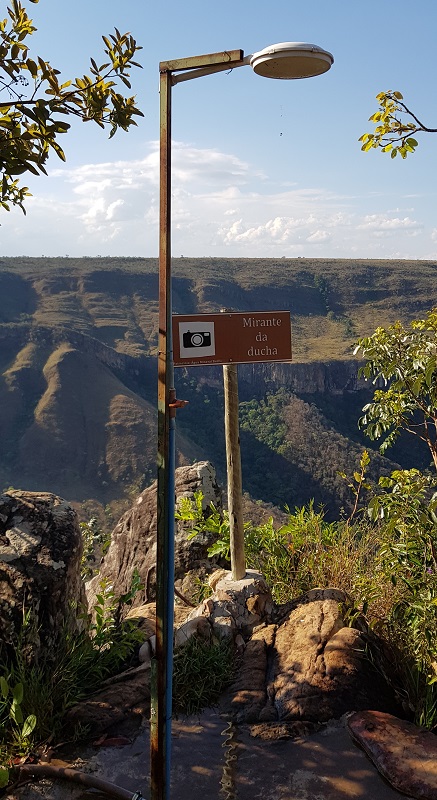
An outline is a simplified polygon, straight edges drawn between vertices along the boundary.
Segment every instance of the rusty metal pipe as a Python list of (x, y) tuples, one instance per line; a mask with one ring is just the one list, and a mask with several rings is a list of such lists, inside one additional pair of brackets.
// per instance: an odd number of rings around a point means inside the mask
[(247, 58), (235, 61), (231, 61), (223, 64), (191, 70), (190, 71), (182, 72), (172, 77), (172, 86), (182, 82), (209, 75), (225, 71), (229, 72), (236, 68), (249, 64), (248, 57)]
[(174, 493), (171, 472), (174, 468), (170, 451), (170, 394), (173, 387), (172, 346), (171, 333), (171, 166), (171, 71), (161, 71), (160, 80), (160, 196), (159, 257), (159, 326), (158, 349), (158, 453), (157, 476), (157, 544), (156, 583), (156, 651), (152, 661), (150, 758), (151, 774), (151, 800), (167, 800), (169, 792), (169, 747), (170, 735), (168, 728), (171, 724), (171, 706), (168, 714), (168, 693), (171, 689), (171, 662), (168, 669), (174, 631), (169, 629), (169, 601), (168, 596), (170, 560), (169, 555), (169, 538), (174, 535)]

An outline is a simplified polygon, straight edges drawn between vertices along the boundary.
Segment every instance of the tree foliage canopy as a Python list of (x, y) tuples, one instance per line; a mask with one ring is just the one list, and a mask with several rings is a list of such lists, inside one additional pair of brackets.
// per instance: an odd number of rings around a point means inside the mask
[[(40, 56), (30, 57), (28, 40), (36, 30), (20, 0), (12, 0), (7, 19), (0, 20), (0, 207), (10, 211), (10, 205), (17, 205), (25, 212), (24, 200), (30, 193), (27, 187), (20, 185), (20, 176), (27, 172), (37, 175), (46, 172), (45, 165), (52, 150), (64, 161), (65, 155), (58, 138), (70, 129), (67, 117), (76, 117), (85, 122), (93, 121), (103, 128), (109, 127), (111, 138), (119, 128), (125, 130), (136, 124), (134, 116), (142, 115), (133, 96), (127, 97), (117, 90), (121, 84), (130, 89), (130, 68), (142, 66), (133, 59), (140, 47), (129, 33), (121, 34), (116, 28), (113, 35), (103, 36), (105, 60), (99, 65), (92, 57), (89, 74), (61, 82), (60, 72)], [(29, 0), (34, 4), (39, 0)]]
[(418, 145), (418, 141), (413, 137), (420, 132), (427, 132), (436, 133), (437, 129), (426, 127), (406, 105), (403, 101), (403, 95), (398, 91), (380, 92), (376, 97), (379, 106), (377, 111), (368, 119), (376, 125), (374, 133), (364, 133), (359, 139), (362, 143), (361, 149), (366, 152), (374, 148), (379, 148), (385, 153), (389, 152), (392, 158), (396, 157), (399, 153), (404, 160), (409, 153), (413, 153)]
[(380, 448), (383, 453), (395, 440), (402, 429), (424, 440), (428, 446), (437, 470), (437, 307), (427, 314), (426, 318), (412, 321), (407, 329), (399, 321), (385, 329), (379, 327), (371, 337), (359, 340), (354, 352), (361, 352), (367, 362), (360, 372), (366, 379), (373, 378), (374, 383), (383, 384), (384, 388), (377, 388), (374, 393), (373, 400), (363, 408), (364, 415), (359, 421), (360, 427), (364, 428), (371, 439), (385, 438)]

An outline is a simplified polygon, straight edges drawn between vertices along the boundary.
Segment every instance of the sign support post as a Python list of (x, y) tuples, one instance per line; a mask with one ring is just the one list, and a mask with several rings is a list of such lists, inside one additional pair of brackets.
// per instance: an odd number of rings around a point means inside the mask
[(246, 573), (244, 545), (244, 525), (242, 505), (242, 478), (239, 427), (238, 373), (236, 364), (223, 364), (225, 425), (228, 501), (228, 508), (230, 531), (230, 552), (232, 579), (236, 581), (243, 579)]
[(230, 551), (232, 579), (238, 581), (245, 577), (244, 527), (242, 505), (242, 481), (239, 431), (238, 386), (237, 363), (280, 362), (292, 361), (290, 311), (230, 312), (223, 308), (221, 314), (185, 315), (173, 316), (173, 336), (175, 347), (175, 366), (202, 366), (223, 365), (228, 496), (228, 506), (230, 530)]

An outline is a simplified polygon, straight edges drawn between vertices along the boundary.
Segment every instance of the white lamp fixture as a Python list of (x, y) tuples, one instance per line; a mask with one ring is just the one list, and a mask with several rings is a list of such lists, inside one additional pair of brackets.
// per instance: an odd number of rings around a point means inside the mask
[(247, 58), (255, 73), (263, 77), (278, 79), (297, 79), (317, 76), (329, 70), (334, 61), (332, 54), (313, 44), (298, 42), (284, 42), (269, 46)]

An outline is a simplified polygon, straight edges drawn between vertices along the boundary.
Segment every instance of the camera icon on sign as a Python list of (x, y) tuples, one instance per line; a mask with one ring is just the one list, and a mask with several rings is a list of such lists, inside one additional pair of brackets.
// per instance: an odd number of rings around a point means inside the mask
[(197, 331), (193, 332), (187, 331), (182, 334), (183, 346), (186, 349), (202, 347), (211, 347), (211, 333), (208, 331)]

